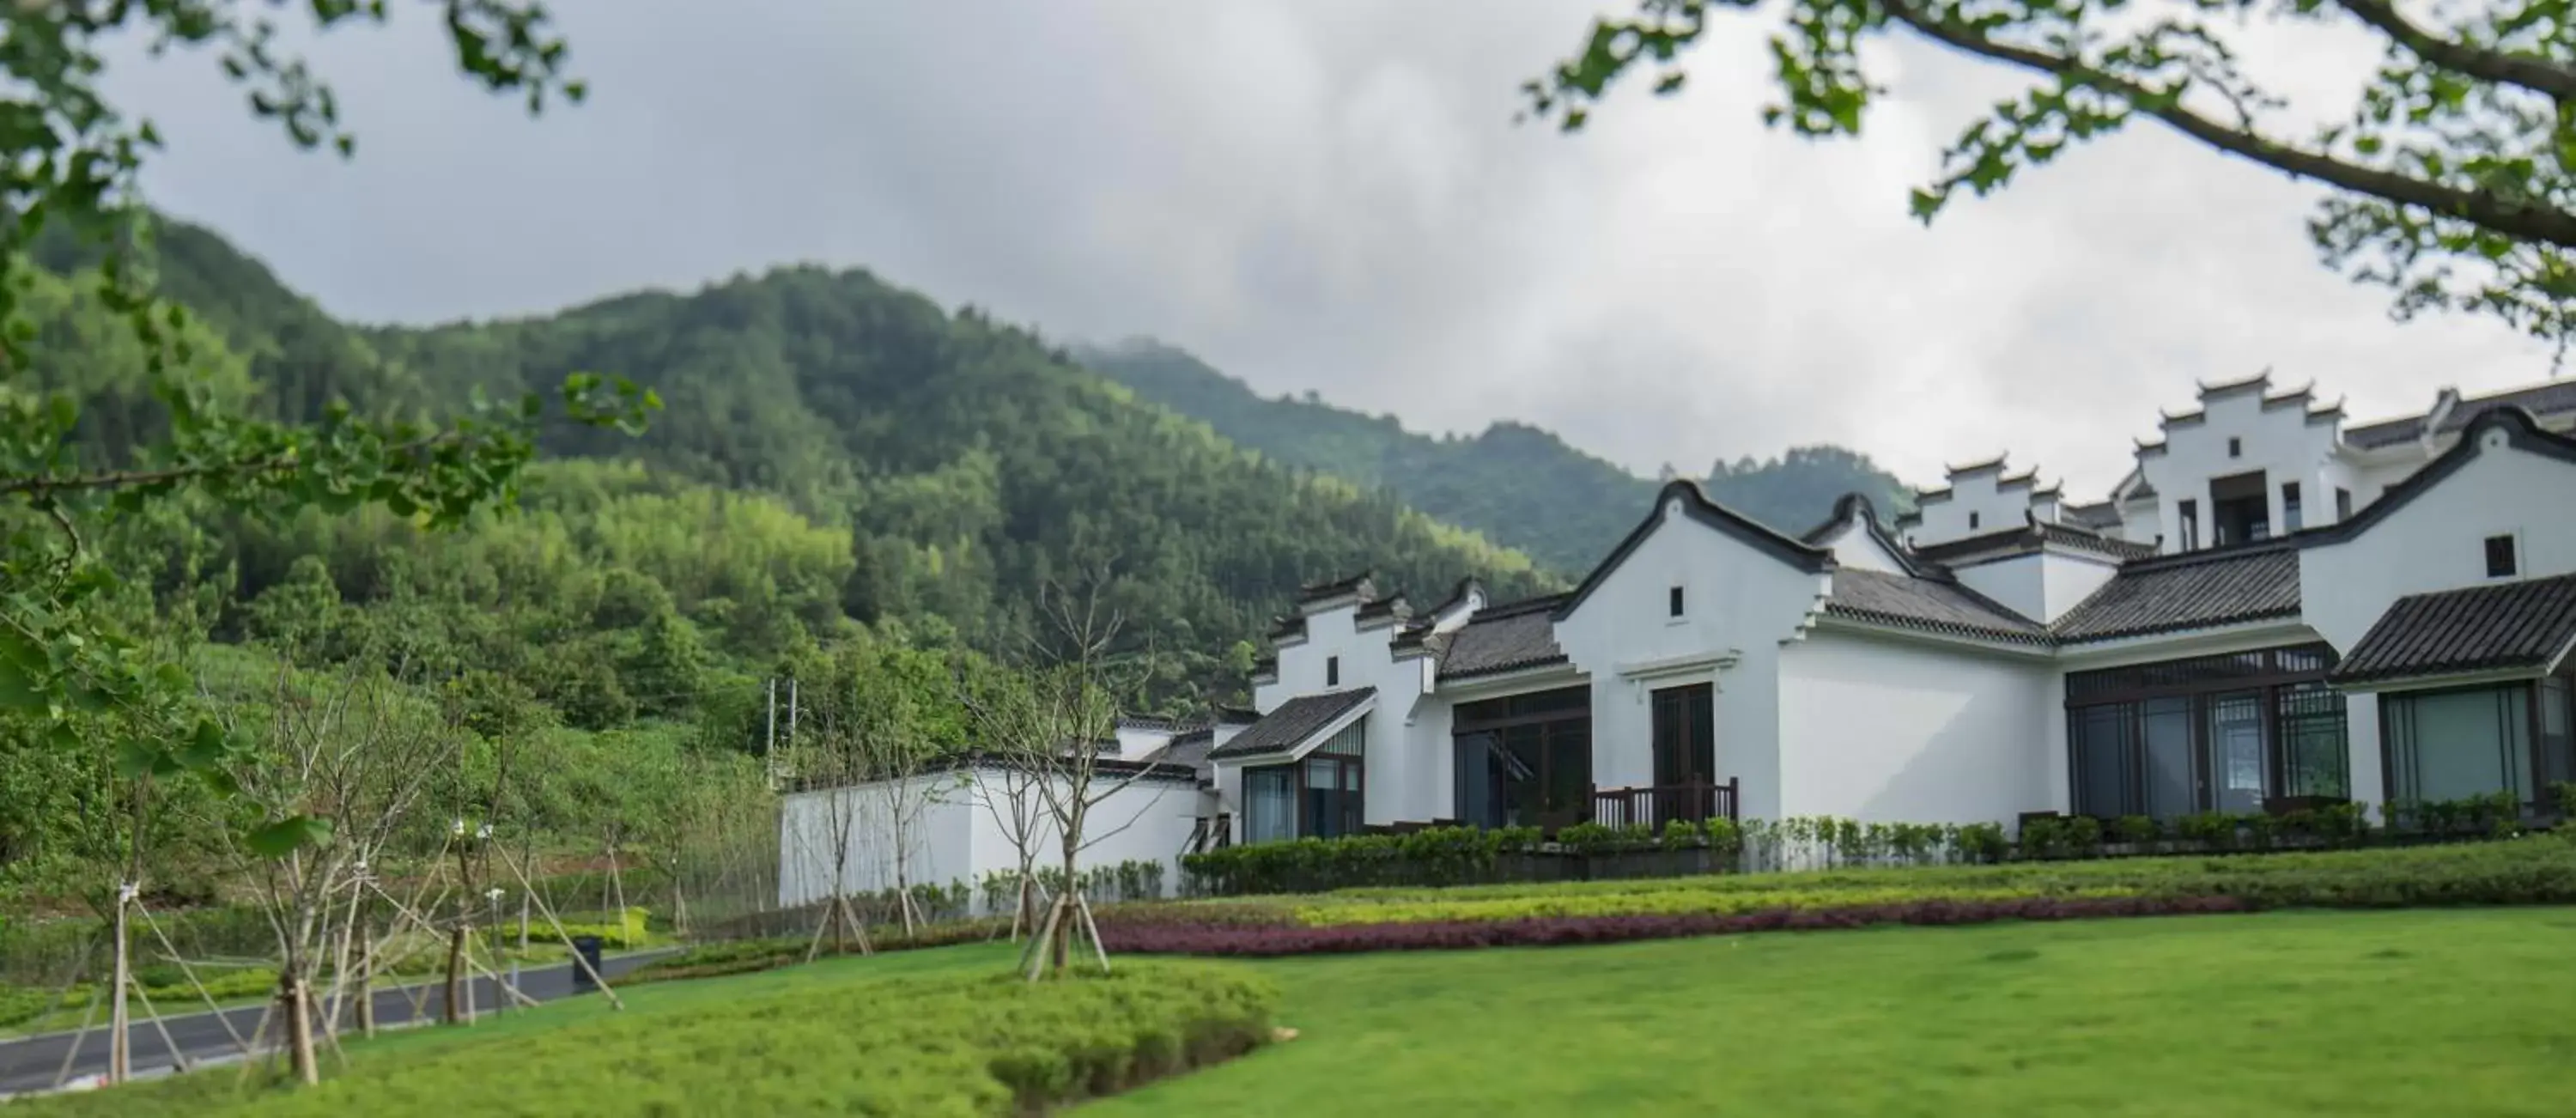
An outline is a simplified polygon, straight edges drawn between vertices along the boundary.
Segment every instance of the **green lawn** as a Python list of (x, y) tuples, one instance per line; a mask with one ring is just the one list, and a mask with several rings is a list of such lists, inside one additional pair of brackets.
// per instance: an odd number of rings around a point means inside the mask
[(1389, 1113), (1409, 1116), (1716, 1113), (1794, 1115), (2570, 1115), (2576, 1103), (2576, 909), (2500, 909), (2263, 915), (1771, 934), (1603, 946), (1299, 958), (1259, 964), (1283, 989), (1280, 1021), (1303, 1035), (1243, 1060), (1093, 1106), (1102, 1115)]
[[(1405, 1116), (1720, 1113), (1755, 1115), (2569, 1115), (2576, 1106), (2576, 908), (2326, 912), (1768, 934), (1587, 947), (1309, 957), (1250, 964), (1283, 990), (1279, 1021), (1302, 1035), (1237, 1061), (1084, 1108), (1106, 1115), (1397, 1113)], [(1004, 968), (1009, 949), (982, 945), (839, 960), (752, 976), (636, 987), (629, 1021), (890, 975)], [(522, 1045), (537, 1031), (591, 1032), (608, 1009), (589, 998), (461, 1029), (400, 1032), (353, 1050), (358, 1062), (432, 1060), (460, 1045)], [(109, 1092), (26, 1107), (36, 1114), (132, 1114)], [(710, 1062), (706, 1075), (741, 1075), (744, 1069)], [(559, 1096), (548, 1115), (624, 1111), (567, 1109)]]

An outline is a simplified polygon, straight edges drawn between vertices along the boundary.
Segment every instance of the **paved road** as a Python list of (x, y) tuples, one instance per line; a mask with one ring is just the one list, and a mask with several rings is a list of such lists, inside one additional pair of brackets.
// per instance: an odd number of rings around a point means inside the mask
[[(262, 1020), (263, 1006), (248, 1006), (217, 1013), (202, 1011), (189, 1015), (163, 1017), (171, 1039), (190, 1062), (238, 1056), (240, 1051), (224, 1024), (247, 1039)], [(74, 1042), (74, 1033), (55, 1033), (0, 1043), (0, 1096), (52, 1089)], [(436, 1021), (445, 1007), (443, 982), (401, 989), (380, 989), (373, 994), (378, 1024), (392, 1025), (413, 1019), (412, 996), (421, 996), (421, 1018)], [(133, 1025), (131, 1067), (136, 1073), (172, 1066), (173, 1060), (160, 1032), (138, 1013)], [(522, 992), (540, 1002), (572, 995), (572, 963), (563, 963), (523, 972), (519, 985)], [(70, 1077), (105, 1073), (108, 1062), (108, 1036), (103, 1021), (81, 1040)], [(610, 982), (667, 951), (653, 951), (604, 959), (600, 969)], [(479, 1013), (490, 1013), (504, 998), (489, 979), (476, 979), (468, 1003)], [(354, 1007), (343, 1009), (344, 1030), (354, 1029)]]

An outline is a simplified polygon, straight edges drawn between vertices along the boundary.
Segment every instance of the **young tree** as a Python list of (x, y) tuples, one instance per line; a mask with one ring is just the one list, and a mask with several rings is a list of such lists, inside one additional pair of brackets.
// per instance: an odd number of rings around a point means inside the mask
[(983, 713), (975, 721), (995, 736), (986, 742), (1006, 768), (1019, 770), (1043, 807), (1061, 859), (1062, 887), (1045, 914), (1027, 951), (1027, 973), (1032, 981), (1047, 973), (1066, 975), (1077, 936), (1087, 937), (1104, 971), (1109, 961), (1080, 884), (1080, 854), (1133, 825), (1147, 807), (1121, 819), (1094, 815), (1151, 771), (1145, 766), (1103, 765), (1102, 751), (1114, 740), (1119, 703), (1136, 695), (1155, 667), (1152, 652), (1127, 649), (1119, 645), (1124, 616), (1103, 601), (1110, 582), (1105, 568), (1087, 578), (1079, 591), (1054, 586), (1039, 604), (1046, 628), (1033, 636), (1026, 675), (1031, 711), (1024, 717)]
[(255, 882), (279, 950), (278, 1006), (295, 1074), (307, 1084), (319, 1079), (313, 1048), (313, 983), (330, 943), (351, 935), (347, 927), (407, 824), (416, 823), (433, 776), (459, 752), (460, 738), (379, 672), (355, 668), (335, 678), (308, 675), (283, 664), (263, 701), (207, 692), (229, 734), (247, 740), (247, 761), (236, 766), (241, 792), (229, 805), (243, 818), (231, 850), (246, 879)]
[[(2400, 9), (2392, 0), (2169, 3), (2156, 12), (2109, 0), (1979, 3), (1962, 0), (1792, 0), (1772, 40), (1781, 97), (1764, 116), (1809, 138), (1857, 134), (1871, 100), (1885, 92), (1864, 68), (1863, 44), (1900, 32), (2032, 77), (2032, 87), (1968, 126), (1944, 153), (1937, 178), (1912, 194), (1913, 212), (1928, 223), (1962, 190), (1980, 197), (2008, 185), (2019, 171), (2146, 118), (2205, 147), (2332, 190), (2308, 225), (2323, 262), (2360, 282), (2391, 287), (2400, 319), (2431, 308), (2486, 313), (2563, 348), (2576, 333), (2576, 115), (2576, 13), (2565, 0)], [(1756, 9), (1750, 0), (1641, 0), (1633, 17), (1597, 19), (1580, 55), (1524, 87), (1534, 114), (1580, 129), (1615, 78), (1637, 67), (1658, 68), (1657, 93), (1683, 88), (1679, 57), (1708, 31), (1711, 9)], [(2305, 136), (2279, 118), (2287, 102), (2246, 71), (2224, 22), (2258, 14), (2302, 29), (2310, 41), (2356, 28), (2378, 41), (2381, 64), (2342, 122)]]
[(1010, 938), (1016, 943), (1024, 929), (1034, 936), (1046, 895), (1037, 875), (1037, 861), (1044, 851), (1051, 811), (1041, 788), (1048, 776), (1045, 767), (1019, 762), (1021, 752), (1008, 743), (1054, 740), (1058, 735), (1045, 724), (1034, 693), (1009, 681), (971, 681), (961, 664), (955, 676), (959, 704), (967, 711), (975, 740), (986, 743), (983, 755), (975, 767), (972, 796), (1014, 849), (1014, 899)]

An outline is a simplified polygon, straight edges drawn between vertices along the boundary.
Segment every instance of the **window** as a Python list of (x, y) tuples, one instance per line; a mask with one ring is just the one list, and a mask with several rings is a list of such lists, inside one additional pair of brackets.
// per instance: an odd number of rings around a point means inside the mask
[(2335, 491), (2335, 517), (2338, 522), (2350, 519), (2353, 509), (2352, 499), (2350, 490), (2338, 487)]
[(1327, 838), (1359, 833), (1364, 823), (1365, 722), (1355, 722), (1323, 743), (1301, 761), (1245, 769), (1244, 774), (1245, 842), (1281, 841), (1302, 837)]
[(2285, 482), (2282, 486), (2283, 524), (2285, 532), (2295, 532), (2300, 530), (2303, 524), (2303, 515), (2300, 484), (2296, 482)]
[(1980, 526), (1980, 514), (1973, 511), (1968, 514), (1968, 528), (1972, 531), (1977, 530)]
[(2534, 794), (2532, 687), (2527, 683), (2498, 687), (2382, 695), (2382, 722), (2391, 800), (2400, 803), (2440, 802), (2506, 792), (2528, 802)]
[(2187, 500), (2178, 501), (2179, 536), (2179, 550), (2190, 551), (2199, 549), (2200, 530), (2197, 500)]
[(1669, 588), (1668, 601), (1668, 616), (1672, 618), (1682, 618), (1685, 614), (1685, 591), (1683, 587), (1676, 585)]
[(2139, 815), (2170, 819), (2200, 811), (2261, 811), (2275, 796), (2341, 798), (2349, 796), (2346, 700), (2322, 682), (2332, 663), (2331, 649), (2320, 645), (2201, 657), (2068, 675), (2067, 692), (2072, 801), (2076, 813), (2104, 818)]
[(1590, 688), (1577, 687), (1460, 705), (1453, 715), (1455, 760), (1455, 812), (1459, 821), (1487, 827), (1514, 826), (1562, 827), (1589, 818), (1588, 796), (1592, 779)]
[(2227, 442), (2228, 455), (2231, 459), (2241, 457), (2241, 438), (2235, 437), (2230, 437)]
[(2490, 578), (2512, 578), (2517, 572), (2516, 538), (2509, 534), (2488, 536), (2484, 541), (2484, 552), (2486, 575)]
[(1338, 662), (1338, 656), (1327, 657), (1326, 668), (1326, 687), (1334, 687), (1339, 685), (1340, 677)]

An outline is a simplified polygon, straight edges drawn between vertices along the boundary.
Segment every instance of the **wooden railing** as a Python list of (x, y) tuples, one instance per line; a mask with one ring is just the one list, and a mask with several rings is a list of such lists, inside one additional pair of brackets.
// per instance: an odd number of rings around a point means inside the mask
[(1697, 783), (1605, 789), (1595, 788), (1592, 793), (1592, 822), (1614, 827), (1642, 824), (1660, 829), (1670, 821), (1700, 823), (1712, 818), (1738, 819), (1738, 779), (1732, 778), (1723, 783)]

